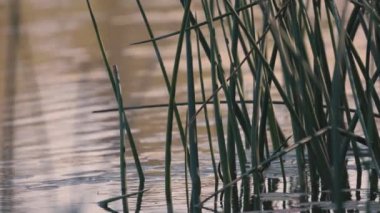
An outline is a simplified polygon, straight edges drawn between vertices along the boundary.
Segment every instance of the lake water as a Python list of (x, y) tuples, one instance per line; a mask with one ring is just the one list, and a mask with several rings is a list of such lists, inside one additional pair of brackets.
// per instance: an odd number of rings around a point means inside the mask
[[(97, 206), (97, 202), (120, 194), (119, 185), (119, 161), (118, 118), (116, 112), (97, 114), (91, 112), (116, 106), (109, 81), (103, 65), (85, 1), (69, 0), (0, 0), (0, 111), (0, 203), (0, 212), (105, 212)], [(92, 3), (111, 63), (119, 66), (126, 106), (133, 106), (166, 102), (168, 96), (153, 49), (150, 45), (129, 46), (130, 43), (148, 38), (140, 15), (134, 1), (94, 0)], [(127, 115), (135, 137), (146, 176), (146, 192), (143, 199), (142, 208), (143, 212), (166, 212), (163, 171), (166, 117), (167, 111), (165, 107), (151, 110), (128, 111)], [(267, 173), (268, 182), (274, 183), (273, 190), (262, 198), (269, 201), (273, 209), (292, 208), (296, 211), (300, 209), (310, 209), (312, 205), (322, 209), (331, 207), (327, 202), (310, 203), (308, 196), (296, 192), (298, 188), (297, 169), (291, 154), (287, 159), (286, 168), (288, 172), (286, 193), (284, 193), (279, 164), (274, 163)], [(167, 33), (178, 29), (182, 15), (180, 6), (177, 1), (162, 0), (158, 1), (143, 1), (156, 35)], [(172, 164), (173, 180), (172, 184), (175, 210), (183, 213), (186, 209), (184, 185), (184, 159), (178, 133), (174, 132), (173, 163)], [(213, 191), (214, 180), (208, 152), (207, 139), (205, 135), (200, 135), (200, 164), (202, 179), (202, 196), (204, 197)], [(176, 38), (160, 42), (164, 61), (168, 67), (172, 67), (176, 43)], [(138, 177), (128, 151), (127, 164), (128, 192), (136, 191), (138, 186)], [(366, 200), (368, 185), (368, 173), (364, 172), (362, 199)], [(179, 87), (177, 91), (178, 101), (186, 100), (186, 87)], [(356, 180), (354, 161), (349, 161), (350, 175), (353, 179), (349, 181), (354, 185)], [(360, 205), (365, 209), (366, 201), (352, 201), (346, 205)], [(121, 206), (119, 202), (115, 202), (111, 207), (120, 210)], [(15, 21), (11, 17), (18, 17), (20, 21)], [(377, 205), (377, 199), (370, 205)], [(306, 198), (306, 202), (300, 202)]]

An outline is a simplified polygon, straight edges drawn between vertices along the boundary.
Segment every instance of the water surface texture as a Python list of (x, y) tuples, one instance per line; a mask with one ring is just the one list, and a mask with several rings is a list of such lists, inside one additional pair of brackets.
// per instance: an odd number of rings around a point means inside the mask
[[(91, 112), (116, 106), (109, 81), (103, 65), (90, 18), (85, 1), (71, 0), (0, 0), (0, 187), (0, 212), (105, 212), (96, 205), (98, 201), (119, 195), (119, 143), (118, 118), (116, 112), (97, 114)], [(111, 63), (117, 64), (120, 70), (125, 105), (132, 106), (167, 102), (168, 94), (151, 44), (130, 47), (130, 43), (146, 39), (148, 36), (134, 1), (108, 0), (93, 0), (93, 7)], [(129, 111), (127, 115), (135, 137), (146, 176), (146, 192), (143, 199), (142, 208), (143, 212), (166, 212), (164, 192), (164, 156), (166, 107), (151, 110)], [(317, 204), (308, 203), (308, 195), (296, 193), (298, 188), (297, 169), (292, 159), (294, 155), (290, 154), (286, 159), (287, 179), (288, 183), (284, 193), (279, 164), (273, 163), (266, 174), (268, 187), (272, 190), (264, 195), (268, 208), (279, 209), (284, 208), (309, 209), (315, 204), (319, 208), (330, 208), (329, 204), (321, 202)], [(151, 1), (142, 1), (147, 10), (148, 17), (157, 35), (177, 30), (182, 18), (182, 11), (178, 1), (167, 0)], [(177, 131), (174, 138), (172, 170), (173, 176), (172, 186), (175, 210), (183, 213), (187, 207), (184, 186), (184, 158)], [(206, 135), (200, 135), (200, 164), (202, 180), (202, 197), (213, 192), (214, 179), (209, 156)], [(169, 71), (172, 67), (176, 44), (176, 38), (159, 42), (163, 57)], [(128, 147), (127, 167), (128, 187), (129, 192), (134, 192), (138, 186), (138, 179)], [(186, 101), (186, 86), (177, 88), (178, 101)], [(368, 176), (365, 171), (362, 197), (366, 198), (367, 181)], [(353, 202), (346, 205), (361, 205), (366, 208), (367, 203)], [(119, 202), (110, 205), (119, 211), (121, 207)], [(352, 166), (353, 186), (356, 178), (355, 168)], [(287, 115), (283, 115), (283, 121), (288, 120)], [(185, 82), (186, 78), (180, 78), (180, 82)], [(354, 161), (348, 161), (349, 165), (354, 165)], [(132, 197), (130, 204), (136, 202)]]

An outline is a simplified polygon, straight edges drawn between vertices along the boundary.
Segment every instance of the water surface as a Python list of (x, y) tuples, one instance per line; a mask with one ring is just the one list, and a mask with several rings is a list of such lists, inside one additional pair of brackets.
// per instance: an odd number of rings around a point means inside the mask
[[(88, 12), (84, 1), (64, 0), (0, 0), (0, 94), (0, 137), (0, 212), (105, 212), (97, 206), (96, 202), (119, 194), (119, 161), (118, 120), (116, 112), (95, 114), (91, 111), (116, 107), (106, 72), (105, 72)], [(127, 44), (148, 38), (136, 5), (133, 1), (97, 0), (92, 1), (110, 61), (119, 67), (121, 74), (125, 105), (130, 106), (166, 102), (168, 95), (151, 45), (131, 46)], [(145, 212), (166, 212), (163, 173), (166, 108), (150, 110), (129, 111), (127, 115), (135, 137), (146, 176), (146, 191), (141, 208)], [(290, 154), (285, 160), (288, 173), (285, 193), (278, 162), (273, 163), (266, 174), (266, 184), (272, 190), (262, 197), (271, 209), (293, 208), (298, 209), (311, 209), (313, 205), (322, 208), (332, 208), (329, 203), (309, 203), (310, 195), (298, 193), (299, 187), (294, 155)], [(177, 30), (182, 16), (180, 5), (175, 1), (161, 0), (159, 1), (142, 1), (148, 11), (148, 18), (154, 26), (156, 35)], [(186, 205), (184, 186), (184, 159), (178, 133), (174, 131), (173, 160), (172, 164), (173, 180), (172, 184), (175, 209), (179, 212), (185, 211)], [(214, 180), (205, 135), (200, 135), (200, 164), (204, 197), (213, 191)], [(173, 38), (159, 43), (169, 73), (173, 64), (173, 57), (177, 40)], [(127, 167), (128, 186), (130, 192), (136, 191), (138, 186), (137, 176), (128, 148)], [(186, 101), (186, 87), (182, 86), (177, 89), (178, 101)], [(348, 161), (353, 179), (352, 184), (356, 182), (353, 161)], [(363, 200), (366, 197), (368, 186), (364, 180)], [(353, 202), (346, 205), (361, 205), (365, 207), (366, 203)], [(111, 206), (120, 211), (121, 205), (117, 202)], [(284, 114), (280, 120), (284, 121), (288, 120), (288, 115)], [(183, 71), (180, 75), (180, 82), (185, 82), (185, 78), (181, 78)], [(184, 107), (180, 113), (186, 113)], [(368, 178), (365, 173), (363, 179)]]

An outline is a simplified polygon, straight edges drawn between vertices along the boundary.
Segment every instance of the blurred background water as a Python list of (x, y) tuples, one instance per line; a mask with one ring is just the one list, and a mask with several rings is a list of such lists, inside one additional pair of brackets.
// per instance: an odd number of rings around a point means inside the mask
[[(119, 195), (119, 161), (118, 120), (116, 112), (97, 114), (91, 112), (116, 106), (106, 72), (103, 65), (85, 1), (71, 0), (0, 0), (0, 184), (0, 212), (104, 212), (95, 204), (100, 200)], [(111, 63), (119, 66), (126, 106), (132, 106), (156, 103), (167, 103), (167, 92), (151, 45), (129, 46), (130, 43), (146, 39), (148, 37), (140, 14), (134, 1), (120, 0), (92, 0), (93, 7)], [(166, 212), (164, 193), (163, 170), (166, 116), (166, 108), (150, 110), (128, 111), (128, 116), (137, 144), (146, 175), (146, 192), (143, 199), (142, 210), (146, 212)], [(301, 204), (303, 194), (296, 193), (298, 187), (297, 170), (290, 154), (287, 166), (288, 176), (287, 194), (283, 193), (279, 164), (274, 164), (268, 172), (267, 176), (274, 185), (272, 192), (264, 196), (274, 209), (288, 207), (309, 209), (312, 203)], [(143, 1), (154, 31), (158, 35), (177, 30), (182, 17), (182, 10), (178, 1), (162, 0), (158, 1)], [(174, 133), (175, 141), (172, 168), (174, 178), (172, 183), (175, 209), (180, 213), (186, 210), (183, 171), (184, 159), (178, 133)], [(200, 135), (202, 195), (206, 195), (213, 191), (213, 175), (208, 148), (206, 135)], [(175, 37), (160, 42), (163, 57), (169, 71), (172, 66), (176, 43)], [(128, 192), (137, 191), (138, 181), (132, 160), (128, 151), (127, 164)], [(186, 100), (186, 86), (177, 88), (178, 101)], [(117, 202), (111, 205), (120, 211), (121, 205)], [(326, 208), (330, 207), (324, 203), (319, 203)], [(351, 175), (356, 173), (353, 167)], [(285, 114), (283, 120), (288, 120)]]
[[(96, 205), (97, 201), (119, 194), (118, 157), (118, 121), (115, 113), (101, 114), (93, 114), (92, 111), (115, 106), (110, 85), (101, 60), (85, 1), (47, 0), (1, 0), (0, 5), (0, 65), (1, 134), (0, 151), (0, 212), (65, 212), (69, 211), (90, 212), (103, 212)], [(151, 82), (145, 88), (155, 83), (148, 78), (136, 78), (142, 71), (151, 69), (153, 57), (138, 59), (126, 56), (128, 43), (144, 38), (145, 32), (133, 3), (129, 1), (92, 1), (94, 6), (111, 61), (120, 67), (125, 84), (138, 90), (147, 80)], [(133, 189), (134, 175), (131, 171), (130, 176)], [(133, 98), (125, 103), (133, 102)], [(156, 8), (161, 5), (152, 6)]]

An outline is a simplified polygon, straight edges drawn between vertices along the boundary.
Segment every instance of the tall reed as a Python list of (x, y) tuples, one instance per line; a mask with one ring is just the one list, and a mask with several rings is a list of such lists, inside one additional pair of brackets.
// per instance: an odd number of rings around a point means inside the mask
[[(168, 212), (174, 212), (171, 184), (171, 154), (173, 123), (175, 118), (180, 131), (186, 162), (185, 166), (191, 177), (191, 199), (189, 211), (200, 212), (208, 200), (223, 192), (223, 212), (263, 210), (261, 195), (267, 191), (264, 181), (264, 171), (275, 161), (279, 161), (285, 189), (287, 178), (284, 157), (293, 151), (298, 169), (299, 187), (302, 192), (311, 194), (312, 201), (317, 201), (315, 194), (323, 190), (331, 192), (331, 199), (325, 196), (321, 198), (334, 202), (337, 211), (343, 211), (343, 203), (352, 197), (347, 191), (351, 186), (348, 180), (347, 159), (354, 158), (357, 174), (356, 188), (361, 188), (363, 160), (360, 156), (361, 150), (368, 150), (372, 177), (379, 177), (380, 153), (380, 141), (377, 118), (380, 111), (380, 100), (376, 84), (380, 74), (380, 57), (379, 53), (380, 35), (380, 4), (376, 1), (362, 0), (346, 2), (338, 5), (338, 1), (270, 0), (199, 0), (200, 7), (192, 7), (195, 1), (179, 0), (184, 10), (179, 31), (155, 37), (141, 1), (136, 1), (150, 37), (148, 41), (138, 41), (135, 45), (152, 43), (169, 93), (168, 104), (160, 105), (168, 107), (165, 149), (165, 192)], [(216, 185), (219, 177), (223, 183), (223, 187), (202, 200), (198, 142), (199, 114), (204, 109), (207, 133)], [(157, 41), (178, 35), (173, 68), (170, 81)], [(186, 52), (187, 85), (178, 85), (178, 76), (182, 51)], [(188, 103), (176, 103), (177, 87), (186, 87), (188, 92)], [(180, 105), (187, 105), (188, 110), (186, 130), (182, 128), (181, 117), (176, 108)], [(204, 78), (211, 79), (211, 90), (207, 96), (204, 84)], [(198, 95), (195, 74), (198, 68), (201, 85)], [(201, 22), (196, 18), (194, 9), (205, 18)], [(372, 180), (371, 189), (377, 190), (377, 182)], [(213, 145), (217, 145), (219, 156), (215, 157)], [(193, 54), (192, 44), (196, 44), (198, 54)], [(287, 121), (278, 118), (283, 114), (289, 115)], [(365, 41), (365, 47), (359, 47), (358, 41)], [(203, 68), (207, 62), (210, 66), (209, 71)], [(209, 103), (212, 110), (212, 114), (206, 110)], [(218, 211), (216, 203), (211, 210)], [(151, 105), (136, 108), (158, 107)], [(214, 125), (210, 126), (210, 120), (214, 120)], [(350, 149), (354, 157), (348, 155)], [(241, 180), (241, 188), (236, 184)], [(219, 160), (219, 173), (216, 165)], [(200, 57), (204, 51), (205, 58)], [(106, 60), (103, 48), (102, 53)]]
[[(100, 207), (112, 212), (113, 210), (108, 207), (108, 203), (115, 201), (119, 199), (122, 199), (123, 212), (129, 212), (127, 197), (137, 194), (138, 196), (136, 207), (136, 212), (140, 209), (142, 200), (142, 196), (144, 192), (144, 188), (145, 178), (141, 163), (139, 158), (138, 153), (132, 133), (124, 110), (123, 100), (121, 94), (121, 88), (118, 73), (117, 66), (112, 70), (106, 54), (94, 14), (89, 0), (86, 1), (86, 2), (94, 28), (96, 36), (100, 49), (100, 50), (113, 91), (118, 106), (119, 118), (120, 140), (120, 170), (121, 196), (117, 196), (109, 199), (104, 200), (99, 202)], [(137, 171), (139, 178), (139, 192), (130, 194), (127, 194), (126, 173), (125, 148), (125, 135), (127, 135), (129, 143), (135, 163)]]

